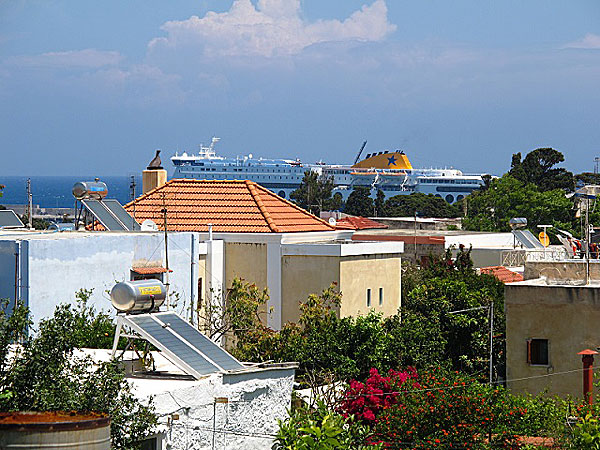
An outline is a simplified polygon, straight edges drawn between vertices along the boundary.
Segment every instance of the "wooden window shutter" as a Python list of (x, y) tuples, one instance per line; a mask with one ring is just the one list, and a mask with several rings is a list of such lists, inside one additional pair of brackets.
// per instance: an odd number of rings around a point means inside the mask
[(531, 364), (532, 352), (532, 341), (533, 340), (529, 339), (527, 341), (527, 363), (530, 364)]

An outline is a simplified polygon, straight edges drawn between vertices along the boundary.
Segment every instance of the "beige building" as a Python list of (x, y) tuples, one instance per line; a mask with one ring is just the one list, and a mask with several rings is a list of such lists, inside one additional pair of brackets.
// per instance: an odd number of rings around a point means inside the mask
[(172, 180), (151, 190), (126, 206), (139, 222), (151, 218), (162, 230), (165, 219), (169, 231), (193, 231), (198, 233), (200, 241), (206, 241), (208, 247), (205, 255), (200, 255), (198, 270), (198, 301), (210, 301), (216, 297), (214, 293), (228, 288), (236, 277), (268, 289), (270, 297), (265, 321), (272, 329), (279, 329), (285, 322), (298, 320), (300, 303), (312, 293), (319, 293), (335, 282), (343, 296), (339, 316), (352, 316), (374, 310), (388, 316), (396, 313), (401, 304), (401, 257), (404, 247), (403, 242), (352, 242), (353, 230), (339, 230), (333, 225), (312, 215), (255, 183), (248, 181), (203, 181), (188, 179)]
[[(528, 392), (534, 394), (545, 391), (551, 395), (582, 397), (582, 360), (578, 352), (587, 349), (596, 350), (600, 345), (599, 325), (600, 321), (600, 282), (594, 278), (589, 285), (583, 285), (582, 277), (560, 278), (557, 274), (580, 274), (581, 262), (569, 261), (545, 262), (541, 268), (536, 262), (536, 269), (525, 267), (525, 276), (534, 274), (539, 276), (540, 271), (550, 275), (505, 285), (507, 379), (509, 389), (518, 392)], [(595, 365), (600, 365), (600, 358), (596, 357)]]

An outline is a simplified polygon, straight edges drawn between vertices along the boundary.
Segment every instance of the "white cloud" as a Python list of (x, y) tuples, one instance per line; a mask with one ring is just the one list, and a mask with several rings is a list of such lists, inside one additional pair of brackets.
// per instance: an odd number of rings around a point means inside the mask
[(572, 42), (565, 45), (561, 48), (587, 49), (600, 49), (600, 36), (591, 33), (587, 33), (582, 39)]
[(15, 57), (9, 60), (10, 63), (21, 66), (34, 67), (63, 68), (97, 68), (117, 65), (123, 58), (119, 52), (115, 51), (102, 51), (94, 49), (85, 49), (83, 50), (76, 50), (61, 52), (51, 52), (30, 56), (21, 56)]
[(388, 21), (386, 4), (384, 0), (376, 0), (370, 5), (365, 5), (344, 20), (320, 20), (310, 23), (302, 18), (300, 7), (300, 0), (259, 0), (255, 8), (250, 0), (235, 0), (230, 10), (223, 13), (209, 12), (203, 17), (193, 16), (186, 20), (165, 22), (160, 28), (167, 33), (166, 37), (153, 39), (149, 44), (150, 51), (160, 48), (197, 47), (203, 56), (251, 56), (255, 55), (269, 57), (280, 55), (292, 55), (313, 44), (338, 41), (380, 41), (396, 30), (396, 26)]

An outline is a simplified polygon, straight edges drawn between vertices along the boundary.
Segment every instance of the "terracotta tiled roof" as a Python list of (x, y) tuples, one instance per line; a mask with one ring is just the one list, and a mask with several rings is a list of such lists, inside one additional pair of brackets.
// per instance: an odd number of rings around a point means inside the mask
[[(151, 274), (166, 273), (167, 269), (163, 267), (134, 267), (130, 270), (139, 274)], [(173, 270), (169, 269), (168, 272), (173, 272)]]
[(135, 204), (135, 218), (140, 223), (147, 219), (153, 220), (162, 231), (164, 227), (163, 207), (167, 209), (167, 227), (169, 231), (207, 231), (209, 223), (213, 225), (213, 232), (256, 232), (261, 233), (268, 232), (283, 233), (290, 232), (329, 231), (336, 230), (333, 226), (280, 197), (263, 187), (251, 181), (216, 181), (185, 179), (172, 179), (162, 186), (150, 191), (124, 207), (129, 213), (133, 213)]
[(384, 229), (388, 228), (388, 226), (365, 217), (355, 216), (351, 216), (340, 219), (337, 223), (338, 228), (345, 229), (353, 229), (357, 230), (370, 229)]
[(503, 266), (493, 266), (489, 267), (480, 268), (480, 272), (483, 273), (495, 276), (498, 279), (504, 283), (509, 283), (516, 282), (524, 280), (523, 276), (510, 270)]

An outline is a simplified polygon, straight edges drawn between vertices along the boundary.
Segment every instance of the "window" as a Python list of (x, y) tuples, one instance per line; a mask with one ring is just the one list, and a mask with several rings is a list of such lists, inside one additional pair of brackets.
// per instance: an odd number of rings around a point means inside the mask
[(380, 287), (379, 290), (379, 306), (382, 306), (383, 304), (383, 288)]
[(529, 339), (527, 342), (527, 363), (533, 365), (549, 365), (548, 348), (548, 339)]
[(369, 288), (368, 287), (366, 295), (367, 307), (371, 307), (371, 289)]

